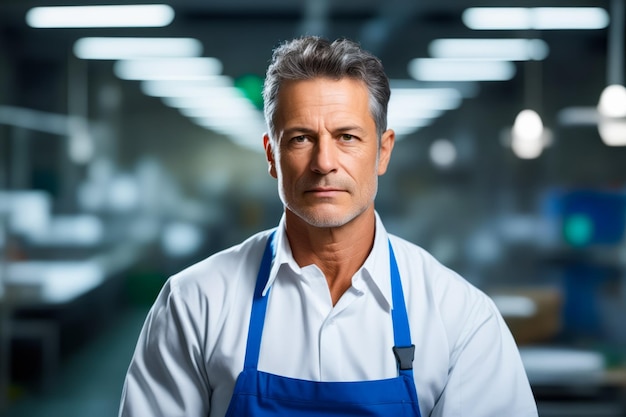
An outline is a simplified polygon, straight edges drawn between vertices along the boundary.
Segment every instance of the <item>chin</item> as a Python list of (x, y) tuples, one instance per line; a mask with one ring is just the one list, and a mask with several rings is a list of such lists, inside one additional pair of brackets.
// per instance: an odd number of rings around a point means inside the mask
[(290, 210), (298, 217), (308, 225), (319, 228), (336, 228), (341, 227), (349, 223), (365, 211), (365, 210), (347, 213), (327, 212), (324, 210)]

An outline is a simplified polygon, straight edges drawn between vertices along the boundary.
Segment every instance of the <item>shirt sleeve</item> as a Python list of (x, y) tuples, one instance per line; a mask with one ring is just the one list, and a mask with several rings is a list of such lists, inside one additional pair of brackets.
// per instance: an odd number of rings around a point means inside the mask
[(485, 296), (480, 302), (476, 302), (468, 313), (464, 329), (452, 351), (448, 381), (432, 412), (431, 417), (468, 417), (472, 416), (491, 417), (534, 417), (538, 415), (535, 401), (515, 341), (495, 305), (490, 299)]
[[(178, 289), (170, 279), (163, 288), (148, 315), (142, 330), (124, 382), (119, 413), (119, 417), (174, 416), (209, 416), (211, 393), (203, 358), (201, 330), (194, 324), (190, 310), (197, 307), (183, 301)], [(186, 297), (189, 302), (195, 297)]]

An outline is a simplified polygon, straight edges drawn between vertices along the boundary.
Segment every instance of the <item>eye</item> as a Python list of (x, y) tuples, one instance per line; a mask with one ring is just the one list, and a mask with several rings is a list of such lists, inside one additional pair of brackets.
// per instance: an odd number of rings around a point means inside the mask
[(298, 135), (300, 136), (296, 136), (291, 139), (291, 142), (298, 143), (302, 143), (308, 140), (307, 136), (305, 135)]
[(352, 141), (356, 139), (354, 135), (348, 134), (342, 134), (341, 136), (341, 140), (347, 142)]

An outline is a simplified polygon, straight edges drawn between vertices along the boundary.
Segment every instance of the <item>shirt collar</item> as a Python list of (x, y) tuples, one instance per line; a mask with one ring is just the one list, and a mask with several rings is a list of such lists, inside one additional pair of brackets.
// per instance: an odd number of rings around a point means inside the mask
[[(389, 237), (378, 214), (379, 213), (375, 213), (376, 224), (374, 242), (372, 250), (361, 268), (364, 279), (369, 281), (376, 292), (377, 290), (386, 303), (386, 308), (390, 309), (392, 305), (391, 290), (388, 241)], [(275, 280), (281, 268), (286, 267), (290, 267), (295, 273), (300, 273), (301, 269), (294, 259), (292, 253), (286, 233), (285, 216), (284, 213), (276, 229), (275, 242), (276, 254), (272, 264), (268, 281), (263, 291), (263, 295), (265, 295)]]
[(268, 281), (263, 291), (262, 295), (265, 296), (274, 282), (279, 271), (284, 265), (289, 267), (294, 271), (299, 273), (301, 268), (297, 264), (294, 259), (292, 253), (286, 233), (286, 216), (283, 214), (279, 223), (276, 229), (274, 240), (275, 252), (275, 256), (273, 260)]

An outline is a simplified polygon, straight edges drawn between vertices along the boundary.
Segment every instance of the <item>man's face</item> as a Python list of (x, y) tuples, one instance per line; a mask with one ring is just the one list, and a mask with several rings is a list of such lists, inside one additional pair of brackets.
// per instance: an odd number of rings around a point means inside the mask
[(309, 80), (284, 82), (280, 89), (275, 119), (276, 138), (273, 144), (266, 135), (264, 141), (271, 175), (278, 180), (280, 198), (287, 209), (310, 225), (317, 227), (340, 227), (368, 210), (373, 210), (373, 202), (377, 191), (378, 177), (386, 171), (394, 140), (394, 133), (390, 130), (385, 132), (379, 149), (375, 123), (370, 112), (368, 90), (363, 82), (347, 78), (338, 80), (317, 78)]

